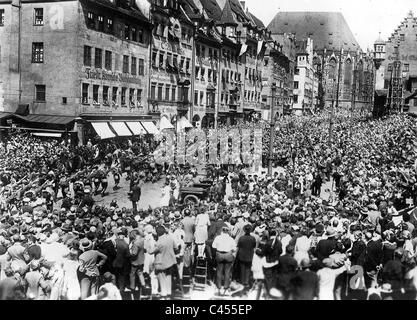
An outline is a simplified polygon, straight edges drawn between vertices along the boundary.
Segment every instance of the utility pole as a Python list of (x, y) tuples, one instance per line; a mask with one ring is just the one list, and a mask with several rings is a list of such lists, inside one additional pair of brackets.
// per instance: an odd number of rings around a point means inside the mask
[(275, 100), (276, 92), (277, 88), (275, 83), (273, 83), (271, 87), (271, 94), (272, 92), (271, 99), (271, 103), (270, 130), (270, 142), (269, 149), (268, 170), (268, 174), (272, 176), (272, 165), (273, 159), (272, 161), (273, 155), (274, 146), (275, 134), (275, 125), (276, 121), (275, 112)]

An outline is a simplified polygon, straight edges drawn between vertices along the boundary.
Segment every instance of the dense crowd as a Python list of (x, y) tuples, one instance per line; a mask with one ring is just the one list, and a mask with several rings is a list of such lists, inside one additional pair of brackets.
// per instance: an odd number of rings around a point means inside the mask
[[(148, 156), (156, 146), (155, 141), (138, 138), (133, 141), (105, 141), (93, 146), (90, 141), (85, 147), (74, 147), (64, 142), (43, 141), (24, 135), (11, 135), (0, 146), (0, 175), (3, 198), (0, 221), (0, 299), (114, 299), (147, 297), (169, 299), (179, 292), (184, 293), (184, 280), (188, 274), (197, 281), (197, 264), (207, 263), (207, 288), (216, 288), (215, 295), (276, 299), (417, 299), (417, 268), (415, 258), (417, 239), (417, 218), (413, 209), (416, 202), (416, 120), (406, 115), (397, 115), (382, 119), (365, 121), (348, 118), (344, 115), (335, 116), (331, 142), (329, 138), (328, 120), (323, 114), (309, 117), (290, 117), (278, 121), (274, 142), (274, 163), (282, 167), (273, 174), (255, 173), (245, 166), (218, 166), (207, 168), (207, 180), (212, 181), (208, 197), (195, 204), (181, 204), (180, 188), (198, 182), (197, 169), (191, 166), (157, 166)], [(108, 185), (118, 188), (120, 179), (127, 179), (130, 183), (129, 196), (133, 208), (120, 207), (114, 200), (108, 207), (96, 205), (94, 196), (105, 195)], [(140, 211), (136, 205), (141, 200), (142, 187), (164, 178), (159, 207)], [(268, 157), (268, 124), (257, 123), (257, 127), (264, 127), (264, 156)], [(113, 178), (109, 184), (106, 176), (111, 174)]]

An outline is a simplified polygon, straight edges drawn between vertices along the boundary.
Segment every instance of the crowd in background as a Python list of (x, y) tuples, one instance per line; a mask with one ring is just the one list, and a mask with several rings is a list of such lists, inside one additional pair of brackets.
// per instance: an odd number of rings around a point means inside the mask
[[(214, 166), (207, 169), (207, 178), (212, 182), (208, 196), (195, 204), (181, 204), (180, 188), (198, 181), (196, 168), (189, 166), (157, 166), (148, 157), (157, 144), (143, 140), (118, 142), (104, 141), (94, 147), (90, 142), (84, 147), (72, 147), (63, 142), (44, 141), (27, 136), (11, 135), (0, 146), (0, 175), (3, 198), (0, 221), (0, 299), (116, 299), (147, 296), (167, 300), (183, 290), (184, 274), (196, 275), (196, 264), (202, 260), (207, 262), (207, 287), (215, 288), (216, 295), (277, 299), (417, 299), (417, 284), (416, 247), (417, 243), (416, 188), (416, 120), (406, 115), (397, 115), (383, 119), (363, 121), (342, 116), (335, 116), (331, 140), (325, 115), (284, 118), (277, 125), (274, 143), (274, 162), (281, 167), (274, 174), (256, 173), (246, 166)], [(117, 187), (121, 179), (128, 179), (130, 186), (128, 196), (133, 204), (130, 209), (113, 202), (108, 207), (96, 205), (94, 195), (104, 194), (109, 186)], [(137, 206), (146, 184), (165, 179), (159, 207), (140, 211)], [(264, 128), (264, 157), (268, 156), (269, 139), (268, 124), (257, 123)], [(15, 194), (7, 189), (21, 190)], [(114, 176), (107, 182), (107, 174)]]

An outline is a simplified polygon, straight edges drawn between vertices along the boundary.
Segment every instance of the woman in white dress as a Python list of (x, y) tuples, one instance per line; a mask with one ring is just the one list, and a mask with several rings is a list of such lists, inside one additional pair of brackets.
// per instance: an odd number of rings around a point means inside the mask
[(168, 207), (169, 205), (171, 193), (171, 187), (169, 183), (170, 182), (166, 182), (162, 189), (162, 196), (160, 204), (161, 207)]
[(204, 257), (205, 245), (208, 238), (208, 228), (210, 225), (210, 221), (209, 214), (205, 211), (201, 211), (197, 216), (195, 222), (196, 229), (195, 230), (195, 242), (198, 247), (198, 257)]
[(225, 194), (224, 201), (227, 203), (229, 203), (229, 198), (233, 196), (232, 180), (232, 176), (230, 173), (227, 178), (225, 178), (226, 187), (225, 190)]
[(79, 300), (81, 296), (80, 285), (77, 276), (77, 270), (79, 266), (78, 255), (78, 250), (72, 248), (69, 254), (63, 263), (64, 279), (63, 289), (63, 293), (64, 297), (68, 300)]
[(308, 237), (308, 233), (307, 229), (302, 229), (301, 232), (301, 236), (297, 238), (295, 245), (295, 249), (294, 258), (297, 262), (299, 266), (300, 265), (302, 260), (305, 259), (309, 259), (309, 255), (308, 251), (310, 250), (311, 245), (311, 241)]

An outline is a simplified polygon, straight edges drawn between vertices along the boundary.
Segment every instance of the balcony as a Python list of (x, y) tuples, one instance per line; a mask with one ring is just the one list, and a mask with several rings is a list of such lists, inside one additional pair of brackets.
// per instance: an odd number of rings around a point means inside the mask
[(181, 100), (177, 101), (177, 110), (179, 111), (188, 112), (190, 105), (191, 104), (189, 100), (187, 99), (185, 100)]
[(215, 105), (210, 105), (212, 106), (207, 106), (206, 109), (206, 114), (215, 114)]

